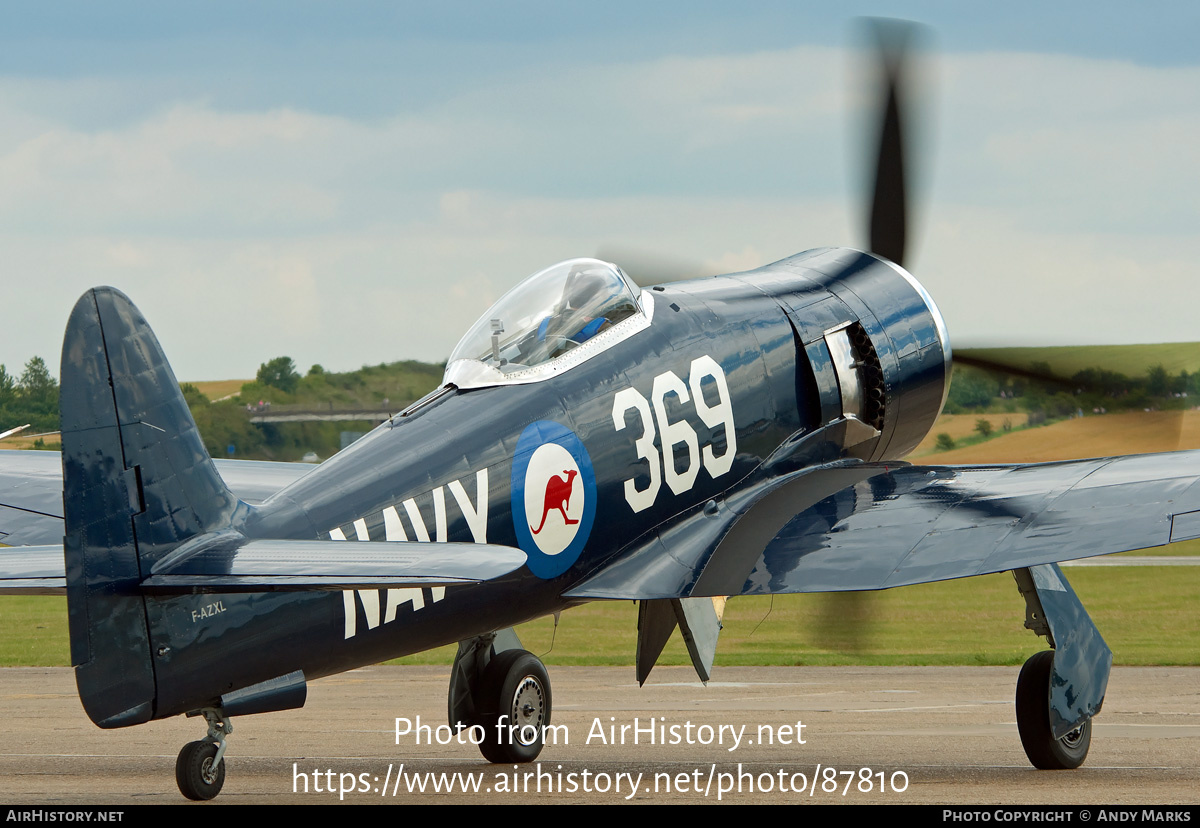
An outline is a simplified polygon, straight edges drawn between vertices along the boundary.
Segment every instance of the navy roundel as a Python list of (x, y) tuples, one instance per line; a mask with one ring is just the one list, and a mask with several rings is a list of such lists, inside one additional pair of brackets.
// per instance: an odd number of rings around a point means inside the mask
[(596, 482), (590, 458), (580, 439), (570, 430), (556, 422), (542, 420), (527, 426), (518, 441), (512, 469), (511, 490), (511, 510), (518, 544), (527, 555), (527, 563), (532, 573), (546, 580), (560, 575), (575, 563), (588, 539), (595, 518), (596, 502)]

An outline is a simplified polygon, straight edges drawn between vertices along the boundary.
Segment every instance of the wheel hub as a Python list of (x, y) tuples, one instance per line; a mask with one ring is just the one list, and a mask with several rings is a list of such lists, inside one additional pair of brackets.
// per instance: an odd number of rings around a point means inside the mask
[(1068, 748), (1075, 748), (1079, 745), (1083, 738), (1083, 726), (1081, 725), (1063, 736), (1060, 741)]
[(534, 676), (526, 676), (518, 685), (514, 695), (511, 709), (513, 722), (517, 729), (514, 735), (517, 742), (523, 745), (530, 745), (536, 742), (539, 737), (544, 715), (545, 705), (544, 692), (540, 683)]
[(206, 757), (202, 762), (200, 770), (200, 774), (201, 778), (206, 785), (213, 785), (216, 781), (217, 777), (216, 766), (214, 765), (212, 757)]

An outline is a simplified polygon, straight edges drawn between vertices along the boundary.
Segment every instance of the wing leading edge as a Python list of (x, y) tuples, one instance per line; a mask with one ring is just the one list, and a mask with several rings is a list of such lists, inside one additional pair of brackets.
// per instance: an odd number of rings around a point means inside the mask
[(1040, 464), (965, 467), (856, 464), (805, 470), (775, 481), (751, 505), (731, 508), (721, 533), (701, 533), (696, 542), (671, 549), (672, 565), (655, 564), (638, 549), (567, 592), (572, 597), (639, 599), (709, 595), (736, 595), (871, 590), (972, 576), (1145, 548), (1200, 537), (1200, 452), (1193, 451)]
[[(156, 595), (449, 586), (490, 580), (508, 574), (525, 563), (526, 555), (517, 548), (486, 544), (389, 542), (356, 545), (350, 550), (345, 543), (328, 540), (248, 540), (236, 532), (208, 536), (155, 569), (140, 583), (142, 593)], [(64, 558), (62, 545), (0, 548), (0, 595), (37, 594), (65, 594)]]

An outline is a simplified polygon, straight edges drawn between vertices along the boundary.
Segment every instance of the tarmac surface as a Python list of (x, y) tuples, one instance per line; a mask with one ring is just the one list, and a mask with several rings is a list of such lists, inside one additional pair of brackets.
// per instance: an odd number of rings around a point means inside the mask
[[(647, 687), (637, 688), (632, 667), (558, 667), (550, 669), (558, 744), (547, 744), (536, 764), (488, 766), (471, 744), (437, 744), (432, 733), (396, 735), (397, 717), (435, 727), (444, 723), (449, 668), (375, 666), (313, 682), (302, 710), (235, 719), (226, 757), (226, 785), (214, 804), (585, 803), (712, 803), (1189, 804), (1200, 803), (1200, 668), (1115, 668), (1085, 767), (1074, 771), (1038, 772), (1027, 763), (1016, 731), (1013, 698), (1017, 667), (792, 667), (718, 668), (709, 686), (700, 685), (689, 668), (656, 668)], [(0, 753), (0, 801), (9, 804), (186, 804), (174, 782), (175, 756), (184, 743), (204, 736), (202, 720), (178, 718), (123, 730), (103, 731), (89, 723), (76, 697), (72, 672), (65, 668), (0, 668), (0, 705), (7, 737)]]

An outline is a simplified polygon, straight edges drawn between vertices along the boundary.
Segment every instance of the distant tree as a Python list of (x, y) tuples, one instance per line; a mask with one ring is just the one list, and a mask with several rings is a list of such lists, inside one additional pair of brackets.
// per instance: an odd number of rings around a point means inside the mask
[(22, 395), (33, 404), (38, 405), (50, 402), (57, 403), (57, 382), (50, 374), (42, 358), (35, 356), (29, 360), (18, 383)]
[(1134, 382), (1121, 373), (1097, 368), (1088, 368), (1078, 372), (1072, 377), (1072, 381), (1082, 388), (1106, 395), (1114, 398), (1129, 393), (1133, 386)]
[(1046, 410), (1049, 415), (1056, 417), (1068, 417), (1075, 413), (1078, 406), (1074, 396), (1065, 392), (1059, 392), (1047, 401)]
[(987, 419), (983, 418), (979, 418), (976, 422), (974, 430), (978, 432), (982, 437), (987, 438), (993, 431), (992, 423)]
[(1157, 364), (1149, 368), (1147, 372), (1147, 391), (1152, 396), (1159, 397), (1166, 396), (1169, 391), (1169, 375), (1163, 365)]
[(326, 373), (324, 368), (319, 364), (314, 364), (309, 368), (307, 375), (310, 376), (320, 376)]
[(0, 406), (4, 406), (14, 398), (16, 382), (12, 375), (8, 374), (4, 365), (0, 363)]
[(30, 423), (35, 431), (50, 431), (58, 429), (59, 415), (59, 391), (57, 382), (50, 374), (43, 360), (39, 357), (33, 357), (26, 365), (21, 377), (17, 380), (14, 389), (11, 385), (11, 376), (3, 382), (10, 388), (8, 404), (0, 403), (5, 408), (7, 417)]
[(998, 383), (989, 376), (977, 371), (962, 371), (955, 369), (948, 398), (953, 404), (967, 408), (975, 408), (987, 406), (999, 391)]
[(1180, 375), (1176, 378), (1172, 380), (1171, 387), (1171, 392), (1175, 394), (1180, 394), (1185, 393), (1189, 390), (1191, 381), (1187, 370), (1181, 370)]
[(291, 394), (296, 388), (300, 379), (293, 361), (290, 357), (281, 356), (261, 365), (255, 378), (261, 384), (274, 387)]
[(193, 383), (182, 383), (180, 387), (187, 404), (191, 410), (200, 405), (210, 404), (209, 398), (204, 394)]
[(955, 442), (949, 433), (939, 433), (937, 436), (936, 446), (938, 450), (944, 451), (953, 449), (955, 446)]

